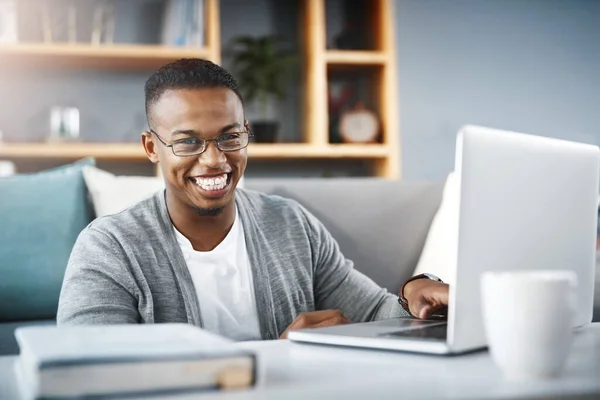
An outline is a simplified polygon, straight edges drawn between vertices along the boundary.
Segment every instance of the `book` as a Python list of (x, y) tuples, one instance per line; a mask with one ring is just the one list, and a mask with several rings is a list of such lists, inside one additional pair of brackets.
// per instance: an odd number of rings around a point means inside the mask
[(204, 9), (205, 7), (204, 0), (167, 0), (165, 6), (163, 18), (162, 37), (161, 41), (164, 45), (177, 46), (202, 47), (204, 44)]
[(21, 352), (15, 366), (21, 392), (24, 398), (58, 398), (102, 396), (149, 395), (201, 390), (236, 389), (253, 386), (256, 380), (256, 355), (250, 351), (236, 348), (233, 342), (188, 324), (144, 324), (136, 325), (78, 326), (51, 326), (19, 328), (14, 332)]

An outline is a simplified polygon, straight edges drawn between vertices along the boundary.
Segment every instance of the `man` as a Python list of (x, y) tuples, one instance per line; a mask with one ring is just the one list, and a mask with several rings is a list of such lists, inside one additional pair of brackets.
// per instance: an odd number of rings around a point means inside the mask
[[(160, 166), (167, 189), (118, 214), (97, 219), (80, 234), (71, 254), (61, 293), (57, 320), (59, 324), (158, 323), (175, 322), (190, 323), (237, 340), (286, 338), (287, 330), (373, 320), (410, 315), (398, 304), (398, 297), (390, 294), (353, 268), (351, 261), (345, 259), (335, 241), (321, 223), (296, 202), (283, 198), (235, 188), (246, 168), (249, 133), (248, 122), (244, 117), (242, 97), (235, 81), (227, 71), (206, 60), (184, 59), (165, 66), (148, 79), (145, 90), (149, 131), (142, 133), (142, 143), (150, 161)], [(412, 314), (422, 318), (447, 304), (448, 288), (445, 284), (426, 279), (418, 279), (404, 285), (403, 292)]]

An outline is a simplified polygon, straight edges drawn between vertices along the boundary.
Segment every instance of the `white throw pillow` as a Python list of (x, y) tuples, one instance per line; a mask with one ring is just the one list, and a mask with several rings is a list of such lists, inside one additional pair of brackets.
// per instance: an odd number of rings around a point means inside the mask
[(7, 161), (0, 160), (0, 178), (10, 177), (11, 176), (15, 174), (16, 169), (14, 163)]
[[(95, 212), (97, 217), (117, 213), (137, 203), (150, 197), (159, 190), (165, 189), (163, 177), (129, 176), (117, 176), (113, 174), (95, 167), (89, 166), (84, 168), (83, 173), (86, 185), (92, 197)], [(244, 188), (244, 178), (242, 177), (238, 183), (237, 187)]]
[(435, 275), (439, 277), (445, 282), (451, 284), (455, 282), (457, 254), (458, 246), (459, 204), (460, 184), (459, 179), (454, 172), (449, 174), (446, 180), (441, 204), (433, 220), (425, 242), (424, 247), (414, 273), (416, 275), (427, 272)]
[(117, 176), (95, 167), (88, 166), (84, 168), (83, 175), (88, 189), (92, 197), (95, 212), (97, 217), (117, 213), (141, 201), (150, 197), (159, 190), (164, 189), (164, 183), (163, 178), (159, 177), (129, 176)]

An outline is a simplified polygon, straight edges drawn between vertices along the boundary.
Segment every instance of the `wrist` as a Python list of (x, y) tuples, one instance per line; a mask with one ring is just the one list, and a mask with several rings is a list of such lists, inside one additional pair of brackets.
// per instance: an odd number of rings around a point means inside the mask
[(427, 273), (423, 273), (412, 277), (405, 282), (400, 289), (399, 294), (399, 299), (407, 299), (411, 294), (415, 287), (419, 286), (420, 284), (424, 284), (423, 281), (433, 281), (443, 283), (443, 281), (435, 275)]
[(415, 283), (420, 283), (421, 279), (416, 279), (418, 280), (410, 280), (404, 283), (403, 287), (401, 289), (401, 293), (402, 297), (406, 298), (410, 297), (411, 294), (415, 286)]

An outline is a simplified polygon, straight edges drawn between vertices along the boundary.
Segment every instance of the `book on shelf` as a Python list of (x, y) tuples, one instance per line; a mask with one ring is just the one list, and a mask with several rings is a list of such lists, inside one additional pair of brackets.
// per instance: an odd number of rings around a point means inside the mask
[(200, 47), (204, 46), (204, 21), (205, 17), (204, 6), (204, 0), (167, 0), (163, 20), (162, 43), (171, 46), (181, 46)]
[(253, 386), (256, 379), (256, 357), (252, 352), (238, 348), (231, 341), (188, 324), (142, 324), (136, 325), (78, 326), (46, 326), (17, 328), (15, 335), (21, 352), (15, 364), (15, 371), (22, 395), (24, 399), (167, 394), (199, 390), (238, 389)]

